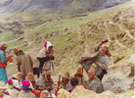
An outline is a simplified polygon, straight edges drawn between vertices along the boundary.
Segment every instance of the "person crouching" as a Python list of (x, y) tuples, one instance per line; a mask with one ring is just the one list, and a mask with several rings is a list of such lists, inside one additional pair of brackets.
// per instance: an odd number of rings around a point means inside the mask
[(22, 83), (22, 86), (21, 87), (22, 91), (18, 94), (17, 98), (37, 98), (32, 92), (30, 88), (30, 82), (26, 80), (25, 79)]

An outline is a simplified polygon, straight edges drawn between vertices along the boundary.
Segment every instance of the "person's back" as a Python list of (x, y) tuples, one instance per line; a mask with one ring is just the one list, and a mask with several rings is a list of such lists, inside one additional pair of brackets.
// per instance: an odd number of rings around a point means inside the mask
[(32, 92), (32, 89), (30, 87), (31, 85), (29, 81), (28, 80), (24, 80), (23, 82), (22, 80), (21, 87), (22, 91), (20, 92), (19, 93), (17, 97), (18, 98), (37, 98), (36, 95), (35, 96)]
[(31, 55), (25, 54), (21, 54), (23, 55), (18, 56), (18, 61), (20, 61), (21, 65), (20, 67), (21, 71), (25, 77), (27, 74), (27, 73), (31, 73), (29, 72), (33, 73), (33, 62), (30, 56)]

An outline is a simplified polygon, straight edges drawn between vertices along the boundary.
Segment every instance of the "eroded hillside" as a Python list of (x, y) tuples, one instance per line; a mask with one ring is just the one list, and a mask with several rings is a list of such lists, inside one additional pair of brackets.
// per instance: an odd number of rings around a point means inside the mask
[[(87, 21), (82, 24), (78, 25), (76, 24), (71, 27), (59, 27), (59, 25), (55, 24), (55, 28), (51, 25), (47, 26), (48, 28), (43, 28), (47, 25), (45, 24), (40, 26), (32, 30), (27, 30), (30, 32), (31, 36), (27, 37), (29, 41), (33, 41), (32, 48), (33, 46), (33, 51), (41, 49), (45, 40), (50, 40), (54, 45), (54, 46), (56, 53), (55, 65), (57, 69), (56, 68), (56, 73), (60, 72), (63, 73), (66, 71), (70, 71), (72, 74), (76, 68), (81, 65), (77, 63), (81, 56), (87, 56), (93, 53), (94, 47), (98, 42), (104, 39), (108, 39), (110, 42), (108, 43), (110, 47), (109, 48), (113, 55), (113, 59), (111, 62), (111, 64), (120, 62), (122, 59), (127, 57), (134, 52), (135, 52), (135, 27), (134, 29), (135, 21), (135, 10), (134, 6), (131, 5), (131, 7), (114, 11), (116, 9), (120, 7), (113, 8), (106, 11), (98, 12), (93, 14), (97, 14), (103, 13), (100, 17), (95, 17), (87, 22)], [(37, 47), (35, 49), (35, 46), (39, 46)], [(32, 55), (36, 55), (37, 51), (36, 53)], [(50, 28), (52, 26), (52, 29)], [(40, 42), (40, 47), (39, 45)]]

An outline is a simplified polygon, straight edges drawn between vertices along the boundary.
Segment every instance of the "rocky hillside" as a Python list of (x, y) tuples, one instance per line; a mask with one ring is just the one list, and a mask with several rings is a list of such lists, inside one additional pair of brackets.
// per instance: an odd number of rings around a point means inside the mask
[[(77, 63), (81, 56), (88, 56), (94, 52), (94, 46), (99, 42), (104, 39), (108, 39), (109, 41), (110, 51), (112, 52), (113, 56), (110, 64), (113, 65), (124, 61), (122, 61), (133, 53), (134, 53), (135, 43), (135, 36), (134, 31), (135, 33), (134, 22), (135, 18), (134, 1), (131, 1), (131, 2), (118, 6), (112, 8), (90, 13), (89, 12), (87, 16), (85, 16), (74, 18), (57, 19), (45, 22), (40, 23), (35, 25), (35, 22), (33, 21), (22, 22), (23, 28), (25, 33), (22, 35), (21, 39), (13, 41), (13, 43), (9, 43), (11, 47), (18, 47), (23, 48), (28, 51), (35, 57), (38, 52), (42, 47), (43, 49), (44, 41), (46, 40), (50, 40), (53, 44), (55, 48), (56, 54), (55, 64), (56, 68), (56, 73), (60, 72), (63, 73), (67, 71), (74, 72), (80, 65)], [(29, 23), (33, 24), (30, 26), (27, 24)], [(25, 42), (25, 46), (23, 45)]]
[[(44, 47), (44, 41), (49, 40), (53, 43), (55, 51), (55, 58), (54, 63), (56, 75), (64, 73), (68, 71), (72, 74), (74, 74), (76, 70), (79, 66), (78, 61), (82, 56), (87, 56), (91, 55), (94, 51), (94, 46), (99, 42), (104, 39), (108, 39), (110, 43), (108, 43), (110, 51), (113, 55), (110, 61), (109, 73), (104, 79), (104, 87), (106, 90), (110, 90), (117, 94), (118, 93), (125, 93), (124, 97), (119, 94), (120, 98), (130, 98), (126, 97), (126, 92), (130, 90), (133, 91), (134, 86), (133, 85), (133, 69), (135, 62), (134, 63), (135, 55), (134, 57), (135, 49), (135, 0), (126, 3), (110, 8), (98, 11), (92, 12), (88, 12), (86, 15), (78, 17), (57, 17), (53, 15), (43, 17), (43, 15), (41, 12), (34, 14), (30, 17), (27, 17), (27, 14), (20, 14), (20, 16), (24, 18), (18, 22), (22, 24), (21, 28), (24, 32), (19, 38), (13, 37), (13, 39), (9, 41), (9, 37), (3, 38), (4, 33), (1, 33), (0, 39), (8, 42), (10, 48), (18, 47), (23, 49), (23, 50), (28, 52), (32, 56), (35, 61), (35, 65), (39, 65), (38, 64), (35, 58), (40, 49)], [(41, 5), (37, 7), (37, 3), (33, 3), (40, 0), (28, 0), (24, 2), (26, 0), (14, 0), (4, 7), (10, 10), (6, 10), (10, 12), (17, 10), (15, 9), (14, 4), (19, 6), (16, 6), (18, 10), (16, 11), (25, 11), (32, 8), (36, 6), (37, 8), (41, 9), (43, 4), (38, 4)], [(69, 0), (66, 5), (64, 1), (65, 0), (61, 0), (65, 5), (64, 11), (69, 8), (74, 9), (75, 12), (79, 8), (72, 8), (74, 4), (79, 4), (78, 5), (82, 4), (83, 6), (89, 2), (83, 2), (84, 0)], [(61, 2), (61, 6), (55, 7), (59, 9), (63, 5)], [(12, 70), (11, 66), (8, 66), (8, 69)], [(9, 71), (8, 71), (8, 74), (14, 73)], [(29, 7), (27, 6), (30, 4), (34, 4)], [(67, 4), (71, 4), (72, 6), (67, 6)], [(48, 4), (52, 0), (48, 0)], [(20, 6), (20, 2), (24, 4)], [(90, 2), (92, 0), (85, 0)], [(10, 23), (14, 26), (13, 22)], [(45, 0), (41, 0), (41, 3)], [(4, 2), (0, 3), (4, 5)], [(11, 11), (9, 8), (7, 7), (11, 7)], [(108, 4), (107, 2), (103, 4)], [(85, 12), (84, 10), (81, 11)]]
[[(26, 13), (30, 8), (30, 10), (36, 7), (36, 10), (46, 8), (41, 5), (44, 5), (46, 0), (39, 0), (42, 2), (37, 5), (38, 0), (14, 0), (4, 5), (5, 1), (0, 3), (10, 12), (18, 10), (20, 14), (16, 13), (14, 19), (18, 19), (16, 17), (21, 16), (21, 21), (14, 21), (14, 20), (3, 23), (0, 24), (1, 31), (0, 36), (0, 41), (5, 41), (9, 44), (9, 48), (19, 47), (30, 54), (33, 58), (35, 62), (35, 66), (39, 65), (36, 59), (36, 56), (40, 49), (44, 47), (44, 43), (47, 39), (53, 43), (55, 51), (55, 58), (54, 62), (55, 70), (56, 75), (64, 73), (68, 71), (72, 74), (74, 74), (76, 70), (79, 66), (78, 61), (82, 56), (90, 56), (94, 51), (94, 46), (99, 42), (104, 39), (108, 39), (109, 41), (108, 45), (111, 52), (113, 56), (110, 60), (109, 72), (104, 78), (102, 82), (105, 90), (111, 90), (101, 94), (97, 94), (91, 91), (86, 90), (81, 88), (74, 93), (68, 96), (71, 98), (83, 98), (81, 97), (87, 94), (93, 98), (107, 98), (106, 96), (110, 96), (108, 98), (123, 98), (129, 98), (133, 96), (134, 82), (134, 76), (135, 54), (135, 0), (113, 7), (93, 12), (87, 12), (87, 14), (79, 17), (58, 17), (53, 14), (46, 16), (39, 11), (35, 12), (37, 13), (30, 16), (26, 16), (29, 14), (24, 14), (26, 10)], [(55, 6), (55, 11), (68, 11), (80, 11), (85, 12), (85, 10), (78, 10), (78, 5), (82, 4), (82, 6), (89, 5), (88, 1), (94, 2), (94, 0), (86, 0), (86, 2), (82, 2), (85, 0), (69, 0), (68, 2), (64, 2), (68, 0), (57, 0), (61, 1), (60, 6)], [(14, 63), (12, 66), (8, 66), (8, 75), (13, 74), (12, 69), (16, 67)], [(94, 5), (97, 9), (98, 7), (104, 8), (108, 7), (108, 1), (101, 4), (103, 5), (97, 7)], [(17, 31), (13, 33), (13, 29), (20, 29), (24, 32), (16, 36)], [(50, 2), (55, 0), (49, 0), (47, 5), (51, 5), (46, 9), (52, 9), (54, 10)], [(20, 5), (20, 2), (25, 5)], [(88, 76), (84, 73), (86, 78)], [(81, 93), (79, 97), (78, 92)], [(14, 6), (17, 4), (19, 6)], [(29, 4), (33, 4), (29, 6)], [(63, 10), (63, 6), (65, 6)], [(24, 12), (23, 14), (20, 12)], [(10, 7), (11, 9), (7, 8)], [(3, 9), (3, 7), (0, 8)]]

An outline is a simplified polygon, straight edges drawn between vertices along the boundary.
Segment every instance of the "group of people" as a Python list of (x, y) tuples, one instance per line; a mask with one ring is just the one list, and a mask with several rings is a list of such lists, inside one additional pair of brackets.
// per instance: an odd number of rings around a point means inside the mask
[[(74, 89), (78, 86), (82, 86), (87, 89), (92, 90), (98, 93), (100, 93), (104, 91), (102, 83), (102, 80), (105, 74), (107, 74), (108, 70), (108, 64), (109, 60), (108, 57), (111, 56), (111, 52), (110, 54), (108, 48), (105, 44), (109, 40), (103, 40), (97, 45), (95, 49), (95, 53), (89, 57), (82, 57), (80, 61), (78, 62), (82, 65), (80, 66), (72, 77), (69, 72), (67, 72), (63, 75), (58, 75), (60, 76), (55, 79), (52, 75), (54, 72), (54, 68), (52, 60), (54, 60), (54, 52), (53, 45), (48, 41), (45, 42), (44, 47), (39, 53), (37, 56), (37, 60), (39, 61), (39, 68), (33, 68), (33, 61), (30, 55), (26, 54), (22, 49), (16, 48), (13, 50), (17, 57), (17, 60), (16, 60), (18, 68), (18, 72), (10, 78), (8, 79), (6, 71), (7, 62), (11, 59), (13, 55), (10, 55), (6, 57), (5, 51), (7, 47), (7, 44), (3, 43), (0, 47), (0, 94), (0, 98), (57, 98), (55, 97), (60, 98), (62, 97), (59, 97), (60, 92), (59, 94), (60, 89), (63, 89), (70, 93), (74, 92)], [(88, 79), (84, 78), (84, 71), (86, 71), (88, 75)], [(35, 77), (35, 74), (37, 74), (37, 77)], [(9, 85), (7, 87), (6, 83), (7, 84)]]

